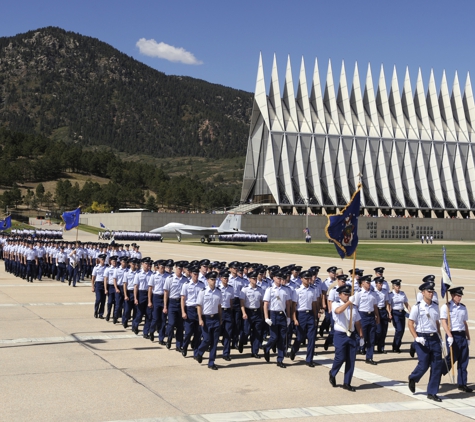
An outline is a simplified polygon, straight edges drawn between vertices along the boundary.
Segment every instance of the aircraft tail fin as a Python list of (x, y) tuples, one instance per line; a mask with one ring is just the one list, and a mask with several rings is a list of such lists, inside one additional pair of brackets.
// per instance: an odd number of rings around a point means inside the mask
[(241, 227), (241, 215), (235, 214), (228, 214), (224, 221), (222, 223), (219, 227), (219, 231), (240, 231)]

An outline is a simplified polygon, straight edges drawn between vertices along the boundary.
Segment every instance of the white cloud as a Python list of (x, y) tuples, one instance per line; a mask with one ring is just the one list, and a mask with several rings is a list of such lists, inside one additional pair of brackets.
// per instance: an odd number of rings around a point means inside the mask
[(180, 62), (186, 64), (199, 65), (203, 63), (202, 61), (196, 59), (194, 55), (183, 48), (178, 48), (167, 44), (163, 42), (157, 43), (154, 39), (146, 40), (145, 38), (141, 38), (136, 44), (141, 54), (152, 57), (162, 58), (172, 62)]

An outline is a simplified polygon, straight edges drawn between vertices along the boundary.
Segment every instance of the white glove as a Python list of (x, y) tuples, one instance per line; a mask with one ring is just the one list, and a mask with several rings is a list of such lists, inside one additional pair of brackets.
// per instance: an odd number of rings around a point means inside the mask
[(448, 337), (447, 340), (448, 346), (451, 347), (453, 345), (454, 339), (453, 337)]
[(468, 338), (467, 340), (467, 346), (471, 345), (470, 344), (470, 340)]
[(353, 295), (349, 297), (349, 301), (354, 304), (355, 302), (355, 295)]
[(365, 342), (364, 338), (360, 338), (359, 342), (359, 346), (362, 347), (364, 346)]
[(272, 326), (272, 320), (270, 319), (265, 319), (265, 322), (270, 326)]
[(426, 339), (423, 337), (416, 337), (415, 341), (419, 343), (423, 346), (425, 346), (426, 342)]
[(291, 319), (289, 318), (287, 318), (287, 327), (290, 325), (291, 321)]

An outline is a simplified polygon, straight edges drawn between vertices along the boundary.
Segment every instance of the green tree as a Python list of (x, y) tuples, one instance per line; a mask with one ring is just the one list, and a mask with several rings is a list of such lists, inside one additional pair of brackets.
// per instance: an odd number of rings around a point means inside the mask
[(37, 199), (40, 205), (41, 205), (44, 199), (45, 191), (45, 189), (42, 183), (39, 183), (36, 188), (35, 191)]

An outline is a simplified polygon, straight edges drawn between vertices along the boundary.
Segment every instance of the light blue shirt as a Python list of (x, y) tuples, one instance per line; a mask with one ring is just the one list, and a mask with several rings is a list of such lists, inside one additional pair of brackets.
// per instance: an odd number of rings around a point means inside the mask
[(228, 284), (225, 288), (222, 284), (221, 284), (220, 288), (222, 296), (221, 304), (222, 308), (224, 308), (228, 309), (232, 308), (232, 302), (234, 298), (234, 291), (233, 287)]
[(146, 272), (143, 270), (141, 270), (135, 274), (134, 283), (134, 285), (138, 285), (138, 290), (144, 291), (142, 290), (148, 290), (148, 285), (149, 281), (153, 274), (151, 271)]
[[(351, 305), (346, 308), (345, 311), (338, 314), (334, 311), (341, 306), (343, 306), (343, 302), (332, 302), (332, 316), (334, 323), (334, 331), (345, 332), (349, 329), (349, 331), (353, 332), (355, 328), (355, 323), (361, 319), (358, 310), (354, 306), (352, 307)], [(352, 322), (351, 327), (349, 327), (350, 316), (352, 312), (353, 317), (351, 318)], [(351, 307), (353, 309), (351, 312)]]
[(205, 288), (204, 282), (197, 280), (197, 282), (190, 281), (184, 284), (181, 291), (181, 296), (185, 297), (185, 306), (196, 306), (197, 304), (199, 292)]
[(263, 300), (264, 295), (264, 291), (257, 285), (254, 289), (250, 286), (246, 286), (241, 290), (240, 297), (241, 300), (244, 300), (244, 307), (251, 309), (256, 309), (260, 308)]
[(386, 306), (386, 302), (389, 302), (389, 296), (388, 291), (383, 289), (380, 291), (377, 289), (375, 289), (374, 293), (378, 298), (377, 307), (380, 308), (385, 308)]
[(417, 333), (437, 333), (437, 322), (439, 319), (439, 312), (438, 305), (433, 302), (429, 305), (424, 301), (422, 301), (412, 307), (410, 312), (409, 319), (415, 322), (415, 329)]
[(179, 299), (181, 295), (182, 285), (189, 281), (188, 280), (183, 274), (181, 277), (177, 277), (176, 274), (173, 274), (168, 277), (165, 282), (164, 286), (164, 290), (168, 291), (169, 293), (169, 298), (172, 299)]
[(232, 286), (234, 290), (235, 299), (236, 298), (240, 298), (240, 294), (243, 287), (247, 286), (250, 283), (246, 280), (238, 276), (234, 277), (230, 276), (228, 280), (228, 284)]
[(291, 299), (290, 293), (287, 288), (273, 286), (265, 290), (264, 301), (269, 302), (269, 311), (279, 311), (286, 312), (286, 305), (287, 301)]
[(363, 289), (355, 294), (355, 304), (358, 308), (359, 312), (374, 312), (374, 306), (378, 304), (378, 299), (374, 292), (370, 290), (367, 291)]
[[(449, 303), (450, 309), (450, 331), (466, 331), (465, 323), (468, 319), (468, 315), (467, 308), (461, 303), (457, 306), (452, 299)], [(448, 319), (447, 304), (445, 304), (441, 307), (440, 314), (440, 319)]]
[(113, 275), (112, 278), (116, 280), (117, 287), (123, 285), (125, 275), (128, 271), (128, 268), (116, 267)]
[(303, 284), (295, 291), (297, 307), (297, 311), (305, 311), (313, 309), (313, 303), (317, 301), (316, 290), (310, 285), (307, 289)]
[(394, 291), (389, 294), (389, 298), (392, 310), (403, 310), (404, 308), (404, 304), (409, 302), (408, 301), (407, 297), (404, 292), (400, 291), (399, 293), (395, 293)]
[(163, 295), (164, 293), (164, 288), (165, 282), (168, 277), (170, 277), (169, 273), (165, 272), (161, 275), (158, 271), (153, 274), (149, 281), (149, 287), (152, 287), (152, 293), (158, 295)]
[(129, 268), (125, 275), (125, 277), (123, 281), (127, 284), (127, 290), (131, 290), (130, 291), (134, 290), (134, 285), (135, 275), (137, 274), (137, 270), (131, 271), (130, 268)]
[(113, 279), (116, 268), (111, 266), (107, 268), (104, 274), (104, 278), (108, 277), (107, 278), (107, 284), (109, 285), (113, 285)]
[(202, 315), (213, 315), (217, 314), (222, 300), (222, 295), (220, 289), (216, 288), (212, 291), (209, 286), (199, 291), (198, 299), (198, 305), (201, 306), (202, 311)]
[(93, 270), (92, 272), (92, 276), (95, 276), (95, 282), (103, 282), (104, 280), (104, 275), (105, 271), (108, 267), (105, 265), (96, 265)]

